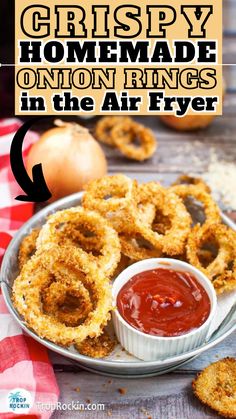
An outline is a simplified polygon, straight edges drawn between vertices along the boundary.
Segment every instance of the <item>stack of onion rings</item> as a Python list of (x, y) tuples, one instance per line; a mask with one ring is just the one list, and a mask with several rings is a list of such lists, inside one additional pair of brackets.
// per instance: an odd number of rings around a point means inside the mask
[[(98, 140), (106, 144), (116, 148), (127, 158), (139, 161), (143, 161), (149, 158), (154, 154), (157, 147), (157, 141), (152, 131), (128, 117), (105, 117), (100, 119), (95, 128), (95, 135)], [(136, 140), (140, 144), (135, 145)]]
[[(88, 256), (86, 264), (78, 259), (76, 269), (66, 264), (64, 257), (66, 248), (57, 246), (48, 246), (44, 249), (43, 245), (25, 265), (13, 285), (13, 299), (15, 306), (26, 322), (41, 338), (45, 338), (59, 344), (67, 346), (73, 344), (78, 344), (84, 341), (88, 337), (98, 337), (102, 332), (107, 323), (110, 318), (110, 310), (112, 309), (111, 298), (111, 288), (108, 281), (104, 276), (101, 271), (97, 270), (90, 262)], [(92, 294), (97, 297), (93, 302), (93, 308), (89, 313), (84, 322), (76, 326), (68, 326), (57, 318), (55, 315), (47, 314), (43, 308), (42, 294), (56, 279), (57, 272), (62, 272), (63, 266), (63, 277), (66, 278), (68, 289), (71, 287), (79, 292), (79, 287), (72, 286), (71, 279), (72, 272), (77, 272), (80, 279), (82, 273), (84, 277), (83, 281), (83, 285), (92, 289)], [(59, 261), (54, 257), (60, 256)], [(45, 261), (45, 253), (48, 255)], [(51, 260), (50, 264), (46, 263)], [(62, 264), (60, 260), (64, 260)]]
[[(13, 290), (13, 300), (16, 307), (29, 326), (40, 336), (62, 345), (80, 344), (88, 338), (86, 345), (87, 351), (90, 344), (93, 349), (94, 356), (97, 349), (92, 340), (104, 332), (104, 328), (110, 318), (111, 302), (111, 288), (109, 279), (117, 267), (120, 257), (120, 243), (117, 232), (112, 228), (104, 218), (96, 212), (88, 211), (81, 207), (66, 209), (50, 216), (40, 231), (34, 232), (25, 238), (20, 247), (20, 265), (21, 271), (14, 283)], [(108, 345), (106, 351), (112, 347)], [(31, 259), (30, 255), (35, 252)]]
[[(208, 186), (199, 179), (186, 176), (181, 177), (176, 185), (164, 189), (159, 183), (155, 182), (139, 185), (130, 179), (117, 175), (93, 182), (88, 186), (83, 199), (83, 205), (89, 209), (95, 209), (110, 221), (119, 234), (122, 255), (126, 257), (130, 264), (135, 261), (153, 257), (175, 257), (181, 260), (188, 261), (186, 244), (189, 237), (195, 237), (196, 230), (191, 228), (191, 224), (196, 220), (191, 218), (185, 203), (186, 198), (191, 197), (200, 202), (204, 209), (206, 218), (203, 225), (206, 229), (212, 224), (221, 225), (220, 210), (210, 195)], [(235, 288), (235, 278), (236, 263), (229, 261), (229, 267), (222, 268), (222, 275), (214, 278), (213, 284), (219, 293)], [(203, 269), (214, 261), (215, 256), (210, 249), (198, 247), (197, 252), (198, 262), (191, 259), (191, 263), (197, 266), (201, 265)], [(218, 227), (216, 233), (218, 237)]]
[[(115, 278), (126, 267), (138, 260), (155, 257), (174, 257), (187, 261), (201, 270), (207, 275), (218, 293), (230, 291), (236, 288), (236, 252), (234, 244), (236, 240), (236, 233), (221, 223), (220, 211), (211, 197), (207, 188), (200, 180), (184, 177), (181, 181), (186, 183), (165, 188), (155, 181), (140, 185), (135, 181), (123, 175), (106, 176), (89, 184), (82, 199), (82, 206), (63, 210), (49, 216), (42, 228), (33, 230), (21, 243), (19, 251), (19, 266), (21, 270), (13, 286), (13, 303), (26, 322), (38, 335), (61, 345), (74, 345), (80, 352), (88, 356), (99, 357), (106, 356), (113, 349), (114, 343), (105, 332), (104, 328), (110, 319), (111, 303), (111, 289), (110, 280)], [(190, 196), (202, 203), (207, 218), (204, 223), (191, 228), (192, 219), (185, 205), (185, 199)]]

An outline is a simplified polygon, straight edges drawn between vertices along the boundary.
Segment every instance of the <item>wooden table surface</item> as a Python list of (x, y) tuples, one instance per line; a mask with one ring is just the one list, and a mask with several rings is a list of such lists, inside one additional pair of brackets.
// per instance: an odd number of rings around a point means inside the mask
[[(210, 410), (202, 406), (192, 394), (191, 385), (192, 380), (201, 369), (220, 358), (228, 356), (236, 356), (236, 332), (221, 343), (183, 367), (171, 373), (161, 376), (143, 379), (112, 379), (87, 372), (72, 364), (63, 357), (50, 353), (61, 392), (60, 401), (64, 403), (75, 401), (85, 403), (89, 400), (93, 403), (105, 403), (105, 411), (79, 412), (81, 418), (105, 418), (109, 416), (116, 419), (125, 417), (140, 418), (150, 417), (161, 419), (185, 419), (189, 418), (202, 419), (218, 417)], [(210, 156), (210, 150), (214, 148), (217, 156), (226, 161), (236, 162), (236, 94), (226, 94), (223, 117), (217, 117), (214, 122), (207, 130), (191, 133), (175, 133), (160, 123), (158, 117), (141, 117), (137, 119), (154, 130), (159, 145), (156, 153), (151, 160), (141, 163), (126, 160), (116, 151), (107, 147), (103, 147), (108, 160), (110, 173), (122, 172), (141, 181), (160, 180), (166, 185), (173, 181), (183, 171), (201, 175), (206, 171)], [(73, 418), (78, 416), (78, 411), (57, 411), (53, 414), (53, 419), (64, 417)], [(236, 214), (229, 209), (228, 214), (236, 220)], [(122, 395), (117, 389), (126, 388), (126, 394)], [(87, 124), (92, 127), (96, 119), (92, 119)], [(79, 386), (80, 392), (76, 391)]]
[[(115, 419), (126, 418), (185, 419), (205, 419), (218, 417), (213, 411), (202, 406), (192, 394), (191, 385), (192, 380), (201, 369), (220, 358), (228, 356), (236, 356), (236, 333), (234, 333), (217, 346), (203, 354), (187, 365), (171, 373), (161, 376), (143, 379), (111, 379), (84, 371), (78, 367), (73, 366), (68, 360), (51, 352), (50, 354), (60, 389), (60, 402), (65, 403), (79, 401), (84, 404), (89, 400), (93, 403), (104, 403), (105, 411), (80, 412), (74, 411), (56, 411), (53, 415), (53, 419), (57, 419), (61, 417), (70, 418), (104, 418), (111, 417)], [(155, 155), (150, 161), (143, 163), (137, 163), (126, 160), (113, 150), (104, 147), (105, 152), (108, 159), (110, 173), (122, 172), (143, 181), (155, 179), (160, 180), (166, 185), (170, 183), (182, 172), (192, 172), (200, 175), (206, 171), (210, 156), (210, 150), (214, 148), (218, 156), (224, 160), (236, 162), (236, 66), (224, 66), (224, 72), (228, 93), (225, 99), (224, 116), (217, 118), (209, 129), (188, 134), (174, 132), (163, 126), (157, 117), (150, 117), (140, 118), (145, 125), (149, 126), (155, 131), (159, 146)], [(223, 52), (223, 63), (227, 64), (236, 63), (236, 0), (224, 0), (224, 20), (225, 34)], [(12, 62), (11, 51), (8, 45), (4, 45), (4, 56), (6, 62)], [(119, 394), (118, 388), (126, 388), (127, 392), (123, 395)], [(229, 209), (229, 214), (236, 222), (236, 212), (234, 213)], [(10, 78), (5, 77), (11, 91)], [(37, 129), (42, 131), (42, 123)], [(8, 68), (6, 74), (12, 70)], [(49, 119), (45, 124), (50, 124)], [(76, 391), (80, 387), (80, 392)]]

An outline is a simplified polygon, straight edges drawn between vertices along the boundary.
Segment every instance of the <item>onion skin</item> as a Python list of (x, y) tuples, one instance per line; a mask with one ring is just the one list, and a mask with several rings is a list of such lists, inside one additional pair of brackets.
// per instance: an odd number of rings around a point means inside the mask
[(107, 173), (107, 164), (105, 156), (100, 146), (88, 131), (87, 129), (76, 124), (64, 123), (59, 120), (60, 125), (45, 132), (35, 144), (31, 147), (26, 163), (26, 168), (29, 175), (32, 179), (32, 167), (36, 164), (42, 163), (43, 172), (47, 185), (52, 195), (49, 202), (52, 202), (63, 197), (82, 190), (89, 181), (102, 177)]
[(215, 115), (187, 115), (183, 117), (178, 117), (171, 115), (160, 115), (160, 118), (164, 124), (170, 127), (175, 130), (180, 131), (192, 131), (205, 128), (211, 124), (215, 117)]

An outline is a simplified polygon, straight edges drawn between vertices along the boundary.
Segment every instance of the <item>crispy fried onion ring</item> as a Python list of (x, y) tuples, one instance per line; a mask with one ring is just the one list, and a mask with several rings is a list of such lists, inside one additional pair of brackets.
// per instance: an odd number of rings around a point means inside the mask
[[(130, 119), (131, 120), (126, 120), (121, 123), (114, 126), (111, 131), (111, 139), (112, 143), (116, 145), (120, 152), (128, 158), (136, 160), (141, 161), (145, 160), (151, 157), (154, 153), (157, 147), (157, 141), (152, 131), (142, 125), (137, 123)], [(131, 139), (128, 143), (126, 139), (127, 137)], [(141, 144), (136, 145), (135, 143), (136, 141)]]
[(78, 278), (74, 279), (70, 278), (69, 284), (62, 281), (57, 280), (51, 283), (48, 287), (43, 290), (42, 297), (42, 302), (44, 311), (46, 314), (50, 314), (56, 317), (58, 321), (62, 322), (67, 326), (76, 326), (84, 322), (89, 314), (89, 312), (93, 310), (93, 303), (92, 303), (89, 291), (85, 286), (82, 281), (78, 280)]
[[(108, 116), (100, 119), (97, 123), (95, 129), (95, 136), (97, 140), (101, 142), (111, 146), (115, 146), (115, 142), (114, 144), (113, 139), (111, 136), (111, 131), (116, 125), (129, 123), (128, 122), (132, 120), (128, 117), (124, 117)], [(130, 142), (129, 136), (125, 136), (123, 139), (124, 143), (126, 141)]]
[(162, 252), (161, 251), (156, 249), (151, 243), (144, 239), (141, 234), (137, 233), (129, 233), (125, 234), (125, 233), (119, 235), (121, 246), (122, 254), (123, 254), (127, 257), (134, 262), (135, 261), (162, 256)]
[(196, 177), (190, 176), (186, 174), (181, 174), (172, 185), (173, 186), (185, 184), (186, 185), (194, 185), (201, 186), (206, 192), (210, 193), (211, 191), (210, 187), (205, 183), (203, 179)]
[(213, 363), (203, 370), (192, 383), (194, 393), (200, 401), (214, 410), (224, 417), (236, 418), (236, 358), (225, 358)]
[(119, 228), (120, 220), (125, 217), (128, 208), (134, 205), (137, 187), (137, 182), (121, 174), (111, 176), (107, 176), (89, 183), (82, 199), (82, 204), (86, 209), (95, 210), (108, 219), (115, 227)]
[(137, 182), (131, 179), (126, 176), (121, 174), (110, 176), (106, 176), (100, 179), (91, 182), (87, 185), (85, 193), (82, 199), (83, 206), (90, 209), (94, 209), (98, 211), (103, 214), (105, 214), (110, 211), (116, 211), (125, 208), (129, 205), (133, 203), (133, 193), (137, 186)]
[[(197, 225), (195, 226), (189, 236), (186, 248), (187, 250), (187, 258), (189, 262), (203, 272), (212, 282), (218, 294), (226, 291), (230, 291), (236, 288), (236, 251), (235, 247), (236, 239), (236, 233), (225, 225), (221, 224), (202, 225), (203, 226)], [(208, 265), (204, 267), (199, 252), (204, 246), (207, 243), (212, 243), (212, 242), (217, 244), (218, 248), (218, 253)]]
[(82, 344), (75, 345), (75, 348), (83, 355), (95, 358), (102, 358), (108, 356), (114, 349), (116, 344), (116, 340), (111, 338), (108, 333), (104, 331), (103, 334), (96, 338), (88, 338), (81, 343)]
[(122, 210), (116, 212), (113, 216), (108, 218), (112, 223), (113, 227), (115, 228), (118, 233), (125, 233), (127, 234), (134, 233), (134, 228), (136, 219), (139, 218), (145, 224), (151, 225), (153, 223), (156, 214), (155, 207), (152, 202), (150, 202), (143, 200), (143, 194), (139, 192), (142, 191), (143, 185), (139, 185), (133, 192), (133, 204), (128, 206)]
[[(93, 211), (89, 211), (81, 207), (76, 207), (65, 210), (59, 211), (49, 217), (47, 222), (42, 228), (37, 241), (37, 246), (38, 248), (48, 243), (55, 244), (59, 246), (66, 245), (71, 247), (71, 255), (78, 256), (79, 260), (81, 253), (88, 252), (90, 262), (93, 262), (108, 275), (112, 275), (120, 259), (120, 243), (117, 233), (100, 214)], [(77, 238), (78, 242), (78, 246), (75, 246)], [(74, 231), (76, 235), (73, 242)], [(85, 251), (83, 248), (83, 242), (84, 244)], [(85, 241), (82, 240), (82, 235)], [(94, 249), (96, 252), (92, 253)]]
[(164, 218), (170, 223), (163, 234), (153, 229), (152, 225), (155, 225), (155, 219), (151, 226), (149, 223), (144, 224), (140, 217), (136, 217), (135, 226), (136, 232), (141, 234), (143, 238), (152, 244), (156, 250), (172, 255), (181, 254), (183, 251), (190, 228), (191, 218), (179, 197), (172, 192), (160, 186), (158, 183), (151, 182), (144, 185), (140, 191), (142, 201), (151, 202), (155, 207), (155, 214), (161, 213)]
[(209, 224), (216, 223), (220, 222), (221, 220), (220, 212), (218, 207), (212, 198), (211, 195), (204, 190), (201, 185), (182, 184), (180, 185), (172, 186), (170, 189), (176, 194), (177, 194), (184, 202), (186, 198), (191, 197), (200, 202), (203, 206), (205, 214), (205, 223)]
[[(156, 216), (156, 209), (154, 204), (152, 200), (148, 200), (146, 194), (146, 184), (141, 184), (137, 186), (137, 190), (135, 192), (136, 194), (134, 198), (134, 204), (130, 211), (130, 208), (129, 210), (129, 214), (130, 220), (129, 218), (130, 223), (128, 223), (127, 228), (125, 228), (121, 231), (123, 232), (127, 231), (134, 232), (134, 229), (135, 221), (137, 218), (143, 222), (145, 224), (152, 225)], [(155, 183), (161, 187), (159, 183)]]
[(19, 264), (19, 269), (21, 270), (24, 265), (31, 257), (35, 252), (36, 250), (36, 241), (38, 237), (40, 229), (38, 227), (37, 229), (33, 229), (29, 235), (25, 236), (20, 245), (19, 250), (18, 258)]
[[(88, 337), (98, 337), (102, 332), (110, 317), (110, 311), (112, 307), (111, 288), (108, 281), (101, 272), (91, 262), (88, 256), (83, 253), (81, 259), (76, 259), (76, 267), (72, 265), (75, 261), (70, 259), (71, 248), (48, 245), (40, 249), (24, 266), (20, 274), (13, 283), (13, 301), (16, 308), (24, 318), (26, 322), (41, 338), (45, 338), (55, 343), (67, 346), (73, 344), (78, 344), (84, 341)], [(57, 279), (58, 271), (60, 274), (60, 281), (66, 283), (69, 291), (71, 286), (72, 292), (76, 291), (82, 295), (82, 288), (79, 290), (71, 279), (77, 272), (78, 277), (78, 281), (82, 281), (83, 285), (91, 290), (93, 302), (93, 308), (82, 323), (76, 326), (68, 326), (61, 321), (55, 315), (47, 314), (44, 310), (45, 303), (42, 298), (43, 291), (51, 286)], [(84, 301), (88, 298), (83, 294)]]
[(82, 200), (83, 206), (89, 209), (95, 209), (101, 213), (113, 226), (118, 232), (127, 232), (132, 231), (132, 227), (137, 214), (141, 218), (144, 223), (151, 223), (155, 216), (155, 206), (150, 202), (142, 201), (142, 185), (137, 186), (137, 182), (123, 175), (108, 176), (102, 179), (94, 181), (89, 184)]

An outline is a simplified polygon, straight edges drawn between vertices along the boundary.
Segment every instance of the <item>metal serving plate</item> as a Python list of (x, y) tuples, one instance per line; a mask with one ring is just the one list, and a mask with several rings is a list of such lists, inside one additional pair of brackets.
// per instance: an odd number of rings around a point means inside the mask
[[(24, 331), (47, 348), (60, 354), (79, 364), (83, 368), (96, 373), (113, 376), (136, 378), (164, 374), (183, 365), (220, 342), (233, 332), (236, 328), (236, 309), (233, 310), (227, 318), (212, 336), (209, 341), (196, 349), (190, 351), (167, 359), (155, 361), (130, 360), (124, 361), (119, 360), (95, 359), (85, 356), (55, 344), (45, 339), (41, 339), (31, 330), (28, 327), (13, 306), (11, 299), (11, 287), (18, 273), (18, 262), (17, 258), (19, 246), (24, 236), (29, 233), (31, 229), (42, 225), (45, 221), (48, 215), (58, 210), (76, 206), (80, 204), (82, 193), (78, 193), (62, 199), (46, 207), (35, 215), (20, 229), (11, 242), (5, 254), (2, 265), (1, 273), (2, 291), (7, 307)], [(236, 230), (236, 226), (229, 218), (222, 214), (223, 221), (232, 228)]]

